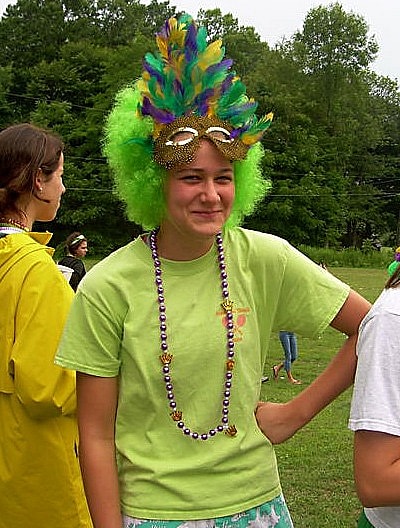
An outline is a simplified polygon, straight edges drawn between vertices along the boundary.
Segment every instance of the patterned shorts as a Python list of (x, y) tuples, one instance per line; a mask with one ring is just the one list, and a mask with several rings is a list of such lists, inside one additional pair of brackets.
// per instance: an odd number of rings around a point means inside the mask
[(234, 515), (204, 520), (180, 520), (182, 521), (147, 520), (134, 518), (124, 515), (123, 518), (123, 528), (136, 528), (138, 525), (141, 528), (293, 528), (293, 524), (285, 501), (282, 494), (274, 499), (259, 506)]

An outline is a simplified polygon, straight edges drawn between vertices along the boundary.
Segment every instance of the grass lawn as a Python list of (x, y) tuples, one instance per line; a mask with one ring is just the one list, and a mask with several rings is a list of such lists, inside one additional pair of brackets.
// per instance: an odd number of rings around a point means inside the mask
[[(356, 526), (361, 507), (354, 490), (352, 463), (352, 449), (353, 433), (347, 429), (351, 389), (349, 389), (290, 440), (276, 447), (276, 451), (283, 490), (296, 528), (352, 528)], [(281, 371), (279, 380), (266, 382), (262, 386), (262, 399), (273, 401), (286, 401), (298, 393), (322, 371), (343, 342), (344, 336), (329, 328), (320, 339), (314, 340), (298, 337), (299, 359), (293, 366), (293, 375), (304, 383), (295, 387), (286, 381), (286, 373)], [(349, 284), (357, 291), (373, 303), (382, 289), (387, 278), (386, 270), (378, 270), (346, 268), (331, 268), (332, 273)], [(282, 360), (283, 352), (277, 335), (272, 336), (269, 355), (270, 361), (264, 372), (271, 377), (271, 366)]]
[(100, 259), (93, 258), (89, 257), (85, 257), (87, 258), (83, 259), (83, 262), (87, 271), (91, 269), (94, 265), (100, 261)]

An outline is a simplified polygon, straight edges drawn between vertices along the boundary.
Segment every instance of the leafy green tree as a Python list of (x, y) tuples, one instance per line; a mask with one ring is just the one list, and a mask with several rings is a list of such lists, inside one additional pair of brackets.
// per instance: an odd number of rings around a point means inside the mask
[[(9, 6), (0, 23), (0, 38), (2, 52), (0, 56), (0, 66), (13, 65), (13, 82), (12, 91), (17, 94), (24, 94), (26, 86), (31, 76), (31, 68), (40, 61), (44, 60), (49, 62), (57, 58), (61, 47), (65, 41), (64, 22), (62, 3), (57, 0), (19, 0), (17, 4)], [(24, 111), (29, 110), (29, 101), (23, 98), (20, 102)]]
[(267, 44), (261, 41), (260, 37), (255, 31), (254, 27), (244, 26), (240, 26), (237, 18), (234, 18), (230, 13), (223, 16), (219, 8), (209, 10), (200, 9), (197, 16), (198, 23), (207, 28), (207, 31), (210, 41), (220, 38), (223, 40), (226, 51), (226, 56), (234, 60), (234, 69), (240, 76), (244, 77), (252, 70), (269, 48)]
[(14, 64), (21, 68), (27, 68), (41, 60), (46, 60), (50, 61), (57, 57), (61, 46), (65, 42), (64, 21), (64, 16), (61, 2), (57, 0), (20, 0), (14, 5), (9, 5), (0, 25), (0, 40), (3, 44), (0, 60), (1, 64)]
[[(339, 3), (334, 3), (326, 7), (320, 6), (310, 10), (306, 17), (302, 31), (296, 32), (294, 36), (282, 51), (290, 56), (305, 75), (308, 97), (313, 101), (313, 105), (308, 105), (307, 112), (312, 119), (314, 130), (323, 154), (322, 163), (325, 171), (337, 174), (342, 181), (340, 187), (348, 194), (348, 199), (344, 196), (341, 204), (348, 217), (345, 223), (346, 229), (342, 236), (344, 243), (355, 244), (366, 235), (372, 224), (376, 223), (369, 202), (371, 192), (375, 193), (375, 189), (371, 187), (371, 172), (373, 168), (369, 161), (371, 149), (375, 148), (382, 136), (382, 126), (376, 120), (371, 112), (371, 99), (370, 88), (365, 81), (371, 63), (375, 58), (378, 48), (375, 38), (368, 36), (368, 27), (363, 18), (351, 12), (347, 14)], [(371, 212), (369, 221), (355, 220), (365, 215), (367, 209)], [(369, 187), (363, 188), (369, 181)]]
[(5, 123), (11, 123), (15, 120), (13, 119), (14, 113), (13, 103), (10, 97), (7, 97), (7, 93), (8, 94), (12, 85), (12, 81), (13, 75), (11, 66), (0, 66), (0, 115), (2, 116)]
[(339, 3), (333, 3), (326, 7), (319, 6), (310, 10), (307, 14), (301, 31), (296, 32), (293, 38), (293, 43), (296, 57), (299, 61), (300, 66), (309, 74), (323, 74), (327, 84), (335, 81), (340, 82), (341, 74), (344, 70), (350, 73), (357, 74), (368, 68), (376, 56), (379, 48), (375, 38), (368, 36), (369, 28), (363, 17), (352, 12), (346, 12)]
[[(273, 125), (263, 139), (264, 150), (263, 171), (272, 182), (271, 193), (245, 225), (284, 236), (297, 245), (301, 243), (323, 246), (353, 245), (361, 248), (376, 233), (392, 244), (397, 232), (400, 238), (399, 213), (399, 158), (400, 133), (399, 88), (396, 82), (372, 73), (369, 67), (376, 55), (377, 45), (362, 17), (345, 11), (338, 3), (309, 10), (302, 31), (271, 49), (251, 27), (241, 26), (236, 18), (217, 9), (199, 11), (197, 19), (208, 28), (210, 39), (223, 37), (227, 57), (234, 58), (234, 69), (243, 79), (250, 95), (259, 102), (258, 115), (275, 112)], [(177, 9), (168, 2), (152, 1), (146, 5), (137, 0), (18, 0), (0, 21), (0, 127), (19, 121), (30, 121), (53, 129), (62, 136), (66, 144), (65, 180), (67, 189), (57, 220), (50, 229), (55, 231), (55, 241), (61, 241), (72, 228), (82, 229), (91, 241), (92, 250), (104, 254), (129, 240), (139, 228), (127, 221), (124, 207), (114, 194), (111, 174), (101, 151), (102, 131), (105, 117), (111, 108), (116, 92), (141, 74), (143, 54), (155, 49), (154, 34)]]

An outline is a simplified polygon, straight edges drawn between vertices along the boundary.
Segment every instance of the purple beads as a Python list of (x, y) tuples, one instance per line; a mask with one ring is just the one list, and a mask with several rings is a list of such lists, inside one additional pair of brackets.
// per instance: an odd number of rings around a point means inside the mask
[(183, 434), (190, 437), (195, 440), (201, 440), (205, 441), (219, 433), (227, 431), (229, 422), (229, 409), (233, 374), (232, 371), (234, 364), (234, 328), (232, 308), (232, 303), (229, 299), (228, 278), (226, 270), (223, 242), (221, 233), (216, 234), (216, 242), (218, 257), (218, 266), (220, 274), (221, 292), (223, 301), (222, 305), (226, 312), (226, 344), (227, 369), (225, 375), (225, 380), (222, 392), (222, 406), (220, 424), (210, 430), (206, 433), (199, 433), (188, 428), (181, 418), (182, 413), (178, 411), (173, 390), (172, 378), (170, 374), (170, 365), (173, 356), (167, 353), (168, 349), (167, 336), (167, 324), (166, 309), (162, 276), (161, 262), (158, 255), (156, 239), (158, 228), (150, 232), (149, 241), (154, 266), (155, 280), (159, 313), (160, 342), (161, 358), (163, 364), (162, 369), (163, 378), (165, 385), (167, 398), (171, 412), (178, 428), (182, 430)]

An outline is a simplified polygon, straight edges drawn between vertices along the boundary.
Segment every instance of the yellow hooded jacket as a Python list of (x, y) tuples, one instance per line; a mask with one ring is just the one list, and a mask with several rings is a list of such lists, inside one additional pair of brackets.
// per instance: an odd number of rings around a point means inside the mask
[(16, 233), (0, 238), (0, 528), (21, 528), (27, 526), (31, 528), (89, 528), (91, 524), (83, 489), (77, 455), (77, 438), (75, 382), (75, 374), (55, 365), (54, 358), (58, 343), (74, 293), (52, 259), (53, 250), (45, 245), (51, 237), (50, 233)]

